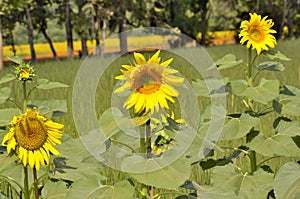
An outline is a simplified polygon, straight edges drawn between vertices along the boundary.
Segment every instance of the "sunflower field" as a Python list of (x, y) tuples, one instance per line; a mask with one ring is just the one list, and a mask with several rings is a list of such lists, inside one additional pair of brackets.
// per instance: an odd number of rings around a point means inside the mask
[[(250, 19), (242, 21), (239, 34), (240, 44), (222, 46), (158, 49), (151, 51), (139, 50), (140, 46), (134, 46), (133, 51), (120, 55), (112, 55), (104, 57), (90, 56), (83, 60), (76, 59), (39, 62), (32, 64), (17, 56), (8, 56), (9, 66), (0, 71), (0, 198), (20, 198), (24, 199), (39, 198), (77, 198), (130, 199), (134, 198), (147, 199), (247, 199), (300, 199), (300, 97), (299, 78), (300, 74), (298, 50), (300, 45), (300, 40), (276, 41), (273, 19), (250, 12)], [(191, 41), (183, 35), (184, 40)]]

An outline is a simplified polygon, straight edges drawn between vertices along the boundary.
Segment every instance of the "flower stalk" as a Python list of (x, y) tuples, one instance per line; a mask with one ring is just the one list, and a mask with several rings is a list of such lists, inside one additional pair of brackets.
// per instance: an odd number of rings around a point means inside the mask
[[(253, 87), (252, 71), (254, 60), (255, 62), (256, 56), (252, 61), (252, 51), (250, 47), (248, 50), (248, 66), (247, 77), (248, 87)], [(251, 169), (251, 173), (254, 173), (257, 169), (257, 165), (256, 152), (252, 150), (249, 153), (250, 163)], [(253, 100), (251, 99), (248, 100), (248, 105), (251, 110), (253, 110)]]
[(28, 175), (28, 169), (26, 165), (24, 168), (24, 198), (26, 199), (30, 199), (29, 190)]
[[(24, 168), (24, 195), (25, 199), (30, 199), (29, 190), (28, 173), (28, 169), (27, 164)], [(23, 89), (23, 112), (25, 112), (27, 107), (27, 96), (26, 85), (26, 81), (22, 81)]]
[(39, 191), (38, 184), (37, 171), (35, 167), (34, 166), (33, 171), (34, 183), (35, 195), (35, 199), (39, 199)]

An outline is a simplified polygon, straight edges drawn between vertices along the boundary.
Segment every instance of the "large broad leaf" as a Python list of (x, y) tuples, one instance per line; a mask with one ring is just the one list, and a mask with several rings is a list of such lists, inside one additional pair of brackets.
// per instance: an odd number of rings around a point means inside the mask
[(275, 59), (279, 59), (284, 61), (288, 61), (291, 60), (279, 51), (277, 51), (275, 50), (271, 49), (267, 51), (263, 51), (263, 54), (267, 56), (268, 57), (273, 60)]
[(10, 98), (11, 88), (8, 87), (4, 87), (0, 89), (0, 104), (4, 103)]
[(93, 198), (102, 199), (126, 199), (133, 198), (134, 192), (134, 187), (132, 187), (128, 181), (122, 181), (117, 183), (113, 186), (106, 185), (102, 185), (98, 181), (98, 180), (92, 177), (88, 179), (82, 179), (77, 181), (72, 184), (72, 186), (66, 196), (66, 199), (95, 199)]
[(267, 61), (269, 62), (263, 62), (258, 65), (257, 69), (260, 71), (264, 70), (275, 71), (284, 71), (285, 68), (282, 63), (277, 62), (273, 62)]
[(206, 84), (204, 80), (200, 79), (196, 79), (198, 80), (192, 81), (192, 85), (193, 91), (197, 96), (210, 97), (209, 92), (209, 91)]
[(10, 81), (16, 79), (16, 76), (12, 74), (8, 74), (4, 75), (4, 76), (0, 78), (0, 84), (3, 83), (9, 82)]
[(235, 55), (231, 54), (228, 54), (226, 55), (222, 58), (216, 61), (215, 63), (219, 70), (230, 68), (238, 65), (242, 63), (242, 60), (238, 60), (237, 62)]
[(226, 90), (226, 86), (229, 81), (229, 78), (218, 79), (216, 78), (207, 78), (203, 79), (198, 79), (192, 82), (193, 93), (197, 96), (207, 97), (211, 97), (211, 94), (222, 93), (224, 93)]
[(35, 107), (36, 107), (39, 109), (40, 113), (44, 115), (45, 114), (50, 117), (54, 116), (58, 116), (63, 115), (67, 112), (67, 101), (65, 100), (31, 100), (28, 102), (28, 106), (32, 108)]
[(217, 167), (213, 170), (212, 175), (211, 181), (214, 188), (219, 189), (218, 191), (222, 190), (225, 193), (229, 192), (229, 193), (233, 191), (239, 199), (248, 198), (251, 196), (251, 198), (259, 199), (263, 199), (267, 198), (268, 193), (273, 187), (273, 175), (265, 172), (259, 169), (252, 176), (248, 173), (242, 174), (244, 173), (237, 173), (233, 164), (232, 164), (221, 167)]
[(15, 188), (15, 190), (19, 191), (22, 189), (13, 181), (15, 181), (21, 184), (21, 186), (23, 186), (22, 181), (23, 174), (22, 173), (23, 170), (21, 165), (19, 164), (17, 164), (17, 160), (16, 156), (9, 156), (6, 154), (1, 154), (0, 157), (0, 163), (1, 161), (0, 168), (0, 179), (8, 182)]
[(244, 80), (232, 80), (231, 82), (230, 80), (230, 84), (232, 91), (233, 94), (238, 95), (242, 93), (247, 89), (248, 85), (246, 81)]
[(294, 136), (300, 135), (300, 122), (296, 121), (289, 122), (281, 120), (279, 124), (276, 129), (279, 135), (280, 134), (291, 136), (293, 137)]
[(300, 150), (290, 136), (281, 134), (277, 134), (271, 137), (267, 138), (266, 138), (261, 134), (257, 136), (249, 143), (246, 145), (251, 149), (256, 151), (256, 152), (261, 154), (265, 156), (272, 156), (277, 155), (289, 157), (298, 156), (300, 156)]
[(152, 159), (148, 159), (135, 155), (137, 156), (132, 156), (124, 160), (122, 164), (122, 167), (125, 171), (130, 172), (129, 175), (137, 180), (142, 183), (148, 185), (153, 186), (157, 188), (162, 188), (175, 190), (179, 188), (179, 186), (183, 184), (189, 177), (191, 172), (191, 167), (189, 163), (185, 158), (181, 158), (172, 163), (168, 165), (166, 163), (174, 161), (170, 159), (165, 160), (162, 158)]
[(60, 157), (54, 158), (53, 162), (55, 163), (55, 167), (54, 172), (51, 173), (50, 176), (53, 179), (75, 181), (82, 178), (86, 178), (88, 176), (92, 175), (96, 177), (100, 180), (106, 179), (100, 174), (100, 170), (103, 169), (103, 165), (99, 164), (100, 163), (96, 161), (90, 162), (84, 162), (87, 160), (92, 158), (92, 156), (85, 148), (82, 143), (80, 139), (73, 139), (67, 136), (62, 139), (62, 144), (55, 147), (61, 154)]
[(65, 182), (61, 181), (54, 182), (49, 180), (44, 186), (42, 190), (42, 194), (43, 198), (52, 199), (65, 199), (66, 193), (68, 190), (68, 189)]
[(11, 61), (17, 64), (21, 64), (23, 62), (21, 57), (17, 56), (8, 56), (7, 58)]
[(257, 125), (259, 123), (260, 119), (256, 117), (253, 117), (247, 114), (243, 113), (240, 117), (241, 118), (232, 118), (225, 124), (220, 137), (219, 136), (219, 140), (230, 140), (240, 138), (244, 136), (248, 133), (249, 133), (250, 129)]
[[(18, 162), (18, 158), (14, 155), (10, 156), (6, 154), (0, 154), (0, 178), (7, 181), (8, 182), (16, 189), (14, 190), (20, 191), (21, 189), (17, 184), (17, 182), (20, 186), (24, 187), (24, 168), (22, 164)], [(39, 177), (45, 175), (48, 171), (49, 170), (44, 168), (46, 167), (41, 167), (39, 174), (38, 172)], [(28, 175), (29, 181), (29, 183), (30, 187), (33, 182), (33, 177), (32, 172), (29, 172)]]
[(255, 87), (249, 87), (241, 94), (239, 95), (244, 96), (245, 96), (258, 102), (265, 104), (279, 96), (279, 81), (277, 80), (270, 80), (262, 79), (259, 86)]
[(285, 115), (296, 116), (300, 116), (300, 100), (299, 102), (297, 98), (296, 98), (285, 104), (282, 104), (281, 113)]
[(240, 199), (236, 195), (233, 190), (228, 190), (224, 192), (224, 190), (218, 188), (207, 186), (201, 186), (196, 183), (193, 183), (193, 184), (197, 191), (197, 198), (200, 199), (228, 199), (226, 198), (235, 199)]
[(9, 108), (5, 109), (0, 109), (0, 126), (6, 126), (10, 124), (14, 116), (18, 115), (20, 114), (20, 110), (16, 108)]
[(51, 82), (47, 79), (38, 79), (37, 82), (37, 88), (40, 89), (46, 90), (50, 89), (59, 88), (64, 88), (69, 87), (68, 85), (58, 82)]
[(299, 190), (300, 184), (300, 166), (298, 163), (288, 162), (281, 167), (275, 177), (274, 186), (274, 190), (276, 197), (276, 199), (299, 199), (300, 197), (300, 188)]
[(111, 137), (117, 133), (121, 131), (126, 132), (126, 134), (132, 135), (136, 137), (140, 135), (133, 129), (138, 126), (136, 125), (132, 119), (123, 116), (123, 113), (118, 109), (114, 107), (108, 109), (103, 113), (99, 119), (99, 122), (101, 130), (108, 138)]

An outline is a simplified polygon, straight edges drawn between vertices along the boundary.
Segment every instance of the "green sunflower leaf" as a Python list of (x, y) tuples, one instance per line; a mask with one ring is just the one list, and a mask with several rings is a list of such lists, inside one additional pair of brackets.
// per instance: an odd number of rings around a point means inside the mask
[(0, 109), (0, 126), (6, 126), (10, 124), (14, 116), (18, 115), (20, 114), (20, 110), (16, 108), (9, 108), (5, 109)]
[(7, 58), (11, 61), (15, 63), (20, 65), (23, 61), (22, 62), (22, 58), (18, 56), (8, 56)]
[(263, 51), (262, 55), (263, 54), (265, 55), (269, 58), (273, 60), (276, 59), (277, 59), (285, 61), (290, 61), (291, 59), (286, 56), (279, 51), (278, 51), (271, 49), (267, 51)]
[[(257, 170), (252, 176), (248, 173), (237, 173), (233, 164), (228, 165), (214, 168), (211, 179), (214, 189), (218, 191), (217, 193), (222, 194), (226, 194), (226, 193), (230, 194), (234, 193), (237, 198), (249, 198), (249, 197), (258, 199), (267, 198), (268, 192), (273, 189), (273, 174), (265, 172), (261, 169)], [(226, 198), (232, 198), (231, 196)]]
[(52, 82), (47, 79), (38, 79), (37, 82), (37, 86), (36, 88), (44, 90), (52, 89), (57, 88), (65, 88), (69, 87), (69, 86), (60, 82)]
[(68, 189), (65, 182), (61, 181), (54, 182), (50, 180), (44, 185), (44, 186), (42, 190), (42, 194), (43, 198), (52, 199), (65, 199), (66, 193), (68, 190)]
[(276, 80), (267, 80), (263, 78), (261, 81), (259, 86), (253, 87), (248, 87), (244, 92), (240, 94), (240, 96), (244, 96), (254, 100), (255, 101), (265, 104), (279, 96), (279, 82), (276, 78)]
[(281, 120), (278, 125), (276, 129), (277, 133), (279, 134), (291, 136), (291, 137), (296, 136), (300, 136), (300, 122), (298, 121), (293, 121), (289, 122), (282, 120)]
[(236, 118), (232, 118), (227, 121), (224, 126), (220, 138), (219, 136), (219, 140), (230, 140), (240, 138), (248, 134), (250, 130), (254, 127), (259, 123), (260, 119), (256, 117), (253, 117), (248, 114), (243, 113), (240, 117)]
[(281, 113), (284, 115), (296, 116), (300, 116), (300, 100), (299, 98), (295, 98), (291, 100), (288, 103), (282, 104), (282, 109)]
[(7, 74), (3, 76), (0, 80), (0, 84), (8, 82), (12, 80), (16, 79), (16, 76), (12, 74)]
[(32, 100), (28, 101), (28, 107), (32, 108), (37, 107), (42, 115), (46, 115), (45, 114), (49, 117), (55, 116), (59, 116), (64, 115), (67, 111), (67, 101), (65, 100), (55, 100), (51, 99), (49, 100)]
[(10, 98), (11, 88), (8, 87), (4, 87), (0, 89), (0, 104), (4, 103)]
[(219, 70), (227, 69), (238, 65), (242, 63), (244, 61), (240, 60), (237, 61), (235, 55), (231, 54), (228, 54), (226, 55), (220, 59), (216, 61), (215, 62), (215, 63)]
[(261, 134), (260, 134), (254, 138), (250, 143), (247, 143), (247, 145), (250, 149), (254, 150), (258, 153), (265, 156), (273, 156), (277, 155), (281, 156), (292, 157), (294, 156), (299, 157), (300, 155), (300, 150), (291, 137), (287, 135), (283, 134), (277, 134), (268, 138), (265, 137)]
[(274, 190), (276, 197), (276, 199), (296, 199), (300, 198), (300, 188), (299, 190), (300, 184), (300, 166), (298, 163), (288, 162), (281, 167), (275, 177), (274, 184)]
[(238, 196), (235, 195), (234, 191), (228, 190), (225, 191), (221, 189), (213, 187), (207, 186), (201, 186), (196, 183), (193, 183), (195, 187), (197, 190), (197, 198), (200, 199), (217, 199), (226, 198), (235, 199), (239, 199)]
[(91, 177), (87, 179), (82, 179), (77, 181), (73, 183), (71, 188), (66, 195), (66, 199), (92, 199), (96, 198), (101, 199), (124, 199), (133, 198), (134, 192), (134, 187), (130, 185), (131, 184), (127, 181), (121, 181), (117, 183), (113, 186), (106, 185), (102, 185), (96, 178)]
[(191, 167), (189, 162), (184, 158), (179, 158), (178, 160), (170, 159), (146, 159), (140, 156), (137, 155), (129, 157), (122, 162), (122, 169), (127, 172), (132, 177), (144, 184), (156, 187), (157, 188), (163, 188), (167, 189), (176, 190), (189, 178), (191, 171)]
[(277, 62), (273, 62), (267, 61), (269, 62), (264, 62), (259, 64), (257, 68), (260, 71), (264, 70), (275, 71), (284, 71), (285, 69), (285, 68), (282, 63)]

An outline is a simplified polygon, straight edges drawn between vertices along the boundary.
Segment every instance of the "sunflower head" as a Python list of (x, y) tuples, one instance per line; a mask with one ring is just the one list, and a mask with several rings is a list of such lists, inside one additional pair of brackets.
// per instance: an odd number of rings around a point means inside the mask
[(45, 117), (39, 114), (40, 113), (36, 110), (27, 109), (25, 113), (18, 116), (15, 116), (11, 122), (12, 126), (9, 131), (5, 136), (2, 142), (2, 145), (6, 145), (9, 154), (12, 150), (16, 151), (20, 161), (24, 164), (24, 168), (28, 163), (31, 168), (35, 167), (38, 171), (40, 168), (40, 164), (45, 165), (49, 164), (50, 152), (55, 155), (59, 155), (59, 153), (53, 146), (61, 143), (60, 138), (62, 137), (62, 133), (61, 129), (64, 127), (62, 124), (56, 123)]
[(152, 151), (155, 155), (159, 155), (163, 153), (172, 148), (175, 142), (175, 140), (174, 139), (169, 137), (163, 130), (156, 133), (156, 138), (151, 144)]
[(18, 80), (23, 81), (33, 80), (31, 79), (35, 76), (36, 76), (34, 72), (34, 68), (27, 63), (28, 64), (24, 63), (22, 63), (17, 67), (16, 68), (15, 72), (18, 79)]
[(178, 91), (173, 86), (179, 86), (183, 83), (184, 79), (175, 75), (178, 71), (170, 68), (169, 65), (172, 62), (173, 58), (167, 60), (161, 63), (161, 57), (159, 57), (160, 50), (158, 50), (147, 62), (145, 58), (141, 53), (134, 53), (135, 65), (122, 65), (123, 68), (121, 70), (122, 74), (116, 77), (116, 79), (124, 81), (123, 85), (118, 88), (114, 91), (116, 93), (126, 91), (132, 91), (131, 95), (127, 99), (124, 104), (124, 107), (128, 109), (134, 106), (134, 112), (138, 114), (142, 113), (146, 114), (150, 111), (153, 112), (154, 110), (158, 111), (159, 107), (169, 109), (168, 102), (175, 102), (174, 98), (179, 95)]
[(276, 39), (272, 34), (272, 33), (276, 33), (276, 31), (270, 28), (274, 25), (274, 23), (271, 18), (267, 20), (267, 15), (263, 18), (259, 15), (255, 13), (250, 13), (250, 20), (248, 21), (246, 20), (242, 22), (240, 27), (241, 29), (239, 36), (241, 38), (240, 43), (243, 44), (247, 41), (246, 47), (249, 48), (256, 49), (258, 55), (260, 54), (262, 50), (268, 50), (270, 46), (270, 48), (274, 48), (276, 44)]

